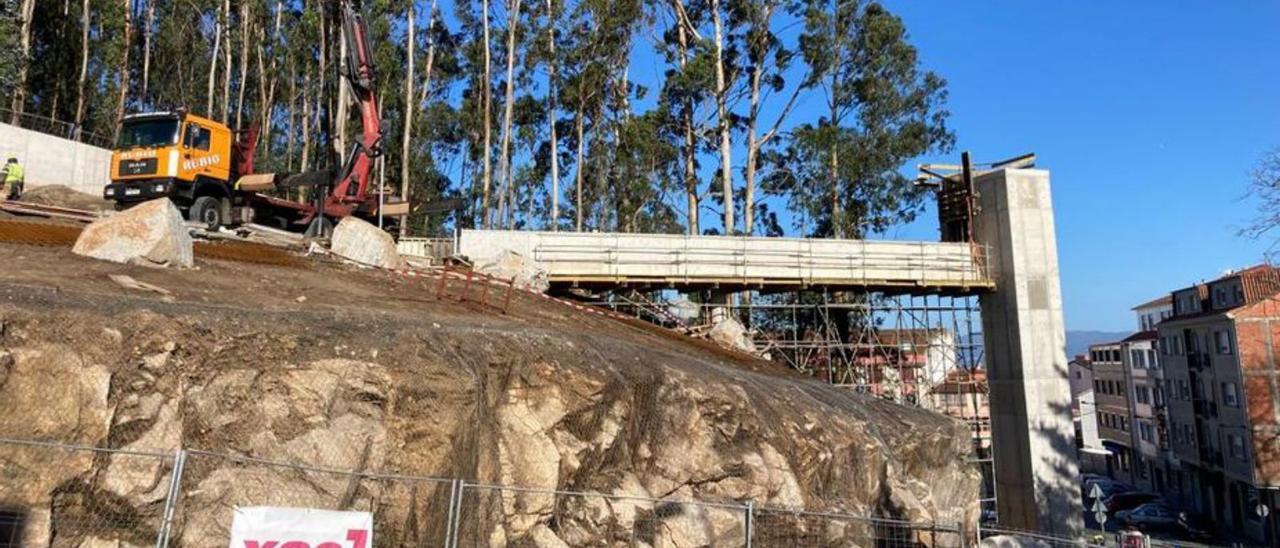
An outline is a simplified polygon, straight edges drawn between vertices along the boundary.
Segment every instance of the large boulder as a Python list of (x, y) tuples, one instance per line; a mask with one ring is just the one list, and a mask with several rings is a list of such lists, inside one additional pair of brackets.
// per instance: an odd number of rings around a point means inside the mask
[(407, 263), (400, 255), (390, 234), (374, 225), (349, 215), (341, 221), (334, 229), (331, 239), (330, 251), (339, 256), (361, 264), (382, 268), (399, 270), (407, 267)]
[(548, 275), (546, 270), (538, 261), (509, 250), (504, 250), (494, 257), (476, 262), (473, 267), (475, 271), (504, 280), (514, 279), (514, 285), (520, 288), (538, 292), (546, 292), (549, 287)]
[(143, 203), (112, 216), (95, 221), (85, 228), (74, 245), (72, 253), (112, 262), (138, 264), (150, 266), (169, 266), (190, 267), (193, 263), (193, 243), (180, 212), (168, 198), (160, 198)]
[(757, 351), (749, 331), (744, 325), (733, 318), (725, 317), (717, 321), (707, 333), (708, 338), (720, 345), (727, 348), (753, 354)]

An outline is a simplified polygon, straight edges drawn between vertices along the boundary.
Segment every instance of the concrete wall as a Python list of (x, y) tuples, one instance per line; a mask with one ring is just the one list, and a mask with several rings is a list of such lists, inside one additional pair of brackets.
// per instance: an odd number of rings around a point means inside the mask
[(55, 184), (64, 185), (81, 192), (99, 196), (110, 178), (110, 151), (81, 143), (21, 128), (0, 122), (0, 163), (15, 156), (25, 169), (25, 179), (27, 187)]
[(997, 508), (1001, 525), (1076, 538), (1082, 530), (1082, 512), (1072, 418), (1054, 221), (1047, 170), (1018, 170), (991, 171), (975, 178), (979, 209), (974, 222), (976, 240), (991, 247), (991, 260), (997, 290), (981, 296), (986, 365), (990, 387)]
[(459, 252), (476, 260), (488, 259), (505, 249), (536, 259), (547, 269), (552, 280), (666, 281), (670, 282), (712, 280), (728, 282), (760, 280), (764, 283), (826, 283), (852, 285), (868, 280), (870, 286), (880, 282), (957, 285), (969, 282), (979, 286), (988, 281), (985, 270), (975, 263), (971, 245), (960, 243), (700, 236), (640, 234), (462, 230), (459, 241)]

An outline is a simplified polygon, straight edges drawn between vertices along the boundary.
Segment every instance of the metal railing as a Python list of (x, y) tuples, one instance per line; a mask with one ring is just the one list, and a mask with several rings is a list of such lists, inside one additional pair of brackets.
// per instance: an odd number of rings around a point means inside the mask
[(226, 544), (235, 507), (276, 506), (371, 512), (378, 546), (442, 546), (446, 548), (515, 545), (630, 546), (690, 545), (724, 547), (917, 546), (963, 547), (971, 542), (962, 525), (888, 519), (879, 517), (763, 506), (751, 501), (717, 501), (650, 497), (619, 493), (494, 485), (456, 478), (393, 474), (371, 470), (339, 468), (194, 449), (148, 450), (105, 448), (68, 443), (0, 438), (0, 533), (9, 534), (0, 544), (19, 546), (214, 546)]
[(105, 149), (111, 149), (114, 144), (110, 137), (93, 132), (84, 130), (83, 126), (32, 113), (17, 113), (11, 109), (0, 107), (0, 122), (5, 123), (29, 130), (86, 144)]
[(455, 254), (455, 241), (451, 238), (404, 237), (397, 242), (397, 251), (402, 255), (428, 259), (434, 264), (438, 264)]

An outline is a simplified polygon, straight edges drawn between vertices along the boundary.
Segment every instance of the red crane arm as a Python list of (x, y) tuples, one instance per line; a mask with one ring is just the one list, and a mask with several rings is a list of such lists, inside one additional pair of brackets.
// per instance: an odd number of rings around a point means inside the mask
[(358, 0), (343, 0), (341, 4), (342, 29), (347, 48), (347, 61), (342, 74), (358, 102), (362, 125), (362, 131), (359, 141), (353, 144), (329, 200), (330, 203), (359, 204), (367, 198), (374, 159), (382, 154), (383, 130), (376, 102), (376, 77), (372, 50), (369, 44), (366, 26), (359, 9)]

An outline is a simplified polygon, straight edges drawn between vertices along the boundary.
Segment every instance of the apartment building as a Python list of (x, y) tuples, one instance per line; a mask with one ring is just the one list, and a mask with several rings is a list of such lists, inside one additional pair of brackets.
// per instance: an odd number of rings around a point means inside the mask
[(1118, 342), (1090, 345), (1089, 360), (1092, 365), (1095, 409), (1099, 437), (1102, 445), (1109, 453), (1106, 459), (1106, 471), (1109, 476), (1134, 484), (1132, 422), (1127, 374), (1122, 351), (1124, 346)]
[(1166, 497), (1211, 517), (1222, 526), (1239, 532), (1256, 541), (1274, 545), (1278, 540), (1276, 514), (1264, 518), (1258, 507), (1276, 508), (1280, 498), (1280, 358), (1280, 270), (1269, 266), (1257, 266), (1172, 292), (1172, 316), (1157, 325), (1157, 344), (1164, 371), (1173, 470), (1163, 491)]
[(1068, 363), (1068, 374), (1072, 395), (1072, 412), (1080, 470), (1084, 472), (1106, 474), (1107, 470), (1107, 457), (1110, 453), (1103, 447), (1098, 429), (1097, 412), (1097, 405), (1095, 400), (1092, 364), (1086, 356), (1078, 355)]

